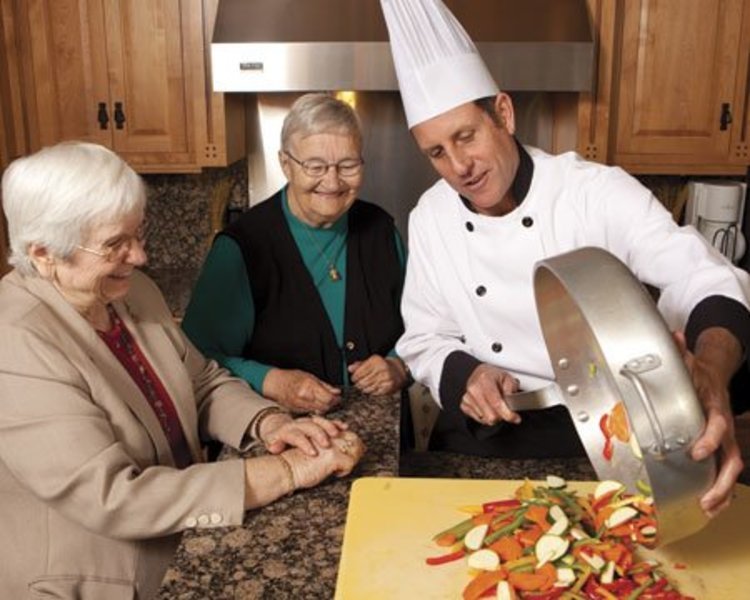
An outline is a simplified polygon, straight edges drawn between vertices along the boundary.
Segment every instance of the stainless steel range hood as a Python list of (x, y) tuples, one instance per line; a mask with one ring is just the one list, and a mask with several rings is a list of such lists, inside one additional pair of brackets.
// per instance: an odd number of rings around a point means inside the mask
[[(251, 92), (341, 90), (374, 91), (398, 89), (385, 26), (378, 0), (220, 0), (211, 48), (214, 91)], [(585, 0), (445, 0), (446, 4), (467, 29), (501, 88), (507, 91), (583, 91), (592, 89), (594, 54), (592, 34)]]

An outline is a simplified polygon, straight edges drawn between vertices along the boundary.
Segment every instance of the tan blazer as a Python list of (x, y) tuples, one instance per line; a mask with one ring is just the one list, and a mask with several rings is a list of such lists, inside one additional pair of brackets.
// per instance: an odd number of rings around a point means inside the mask
[(243, 517), (244, 475), (242, 460), (203, 464), (198, 434), (239, 447), (254, 416), (264, 407), (275, 406), (200, 354), (181, 333), (155, 284), (144, 275), (136, 272), (128, 298), (113, 305), (161, 379), (174, 402), (196, 464), (176, 471), (167, 439), (145, 397), (94, 330), (48, 282), (12, 272), (0, 281), (0, 541), (0, 598), (70, 598), (114, 600), (151, 597), (156, 591), (184, 528), (240, 525)]

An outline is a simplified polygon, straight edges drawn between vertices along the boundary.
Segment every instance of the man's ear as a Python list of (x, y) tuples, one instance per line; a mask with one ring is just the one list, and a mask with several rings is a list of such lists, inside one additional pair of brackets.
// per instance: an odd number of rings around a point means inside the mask
[(499, 92), (495, 98), (495, 110), (500, 122), (501, 127), (507, 130), (510, 135), (515, 135), (515, 123), (514, 108), (510, 96), (503, 92)]

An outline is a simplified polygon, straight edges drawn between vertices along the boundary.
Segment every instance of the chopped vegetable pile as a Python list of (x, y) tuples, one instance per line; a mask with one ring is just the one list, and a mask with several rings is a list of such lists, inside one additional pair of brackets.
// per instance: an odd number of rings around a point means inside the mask
[(534, 486), (528, 480), (516, 490), (514, 498), (488, 502), (482, 505), (462, 508), (472, 516), (433, 537), (437, 545), (448, 549), (446, 553), (425, 559), (428, 565), (436, 565), (466, 559), (472, 578), (462, 593), (464, 600), (484, 598), (553, 600), (693, 600), (677, 592), (660, 570), (656, 562), (638, 560), (634, 552), (639, 544), (648, 547), (655, 545), (657, 531), (652, 498), (647, 494), (628, 494), (620, 482), (604, 481), (585, 497), (567, 489), (567, 483), (561, 477), (549, 476), (545, 485)]

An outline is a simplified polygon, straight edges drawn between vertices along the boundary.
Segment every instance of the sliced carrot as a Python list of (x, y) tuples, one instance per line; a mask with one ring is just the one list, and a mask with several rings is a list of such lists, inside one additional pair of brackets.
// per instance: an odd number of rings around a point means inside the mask
[(619, 564), (623, 557), (625, 555), (630, 553), (626, 547), (622, 544), (614, 544), (608, 548), (602, 549), (602, 557), (606, 560)]
[(607, 535), (622, 538), (629, 538), (633, 532), (633, 529), (631, 523), (626, 523), (616, 527), (608, 529)]
[(543, 531), (547, 531), (552, 525), (547, 521), (547, 517), (549, 510), (547, 506), (533, 504), (528, 507), (525, 513), (525, 519), (537, 524)]
[(605, 506), (596, 512), (595, 522), (594, 520), (597, 531), (603, 527), (605, 522), (611, 515), (616, 509), (611, 506)]
[(508, 581), (516, 590), (527, 591), (544, 591), (551, 588), (556, 580), (556, 569), (552, 564), (548, 563), (539, 569), (533, 572), (510, 572), (508, 575)]
[(473, 579), (469, 583), (463, 591), (463, 600), (476, 600), (481, 597), (483, 593), (500, 581), (506, 579), (506, 573), (502, 568), (494, 571), (482, 571)]
[(645, 515), (651, 515), (654, 513), (654, 509), (653, 505), (645, 502), (637, 502), (633, 504), (635, 508)]
[(448, 533), (440, 536), (435, 539), (436, 544), (442, 547), (451, 546), (456, 543), (457, 539), (455, 535), (450, 533)]
[(537, 569), (536, 573), (544, 575), (547, 578), (541, 589), (544, 591), (551, 589), (555, 583), (557, 579), (557, 571), (552, 563), (546, 563), (538, 569)]
[(544, 532), (540, 526), (535, 524), (516, 533), (516, 539), (525, 547), (533, 546), (543, 534)]
[(492, 513), (482, 513), (476, 515), (472, 517), (473, 522), (477, 525), (488, 524), (488, 525), (492, 522), (495, 517)]
[(523, 553), (523, 548), (519, 542), (513, 537), (508, 535), (501, 538), (489, 546), (489, 548), (498, 554), (504, 562), (514, 560), (521, 557)]

